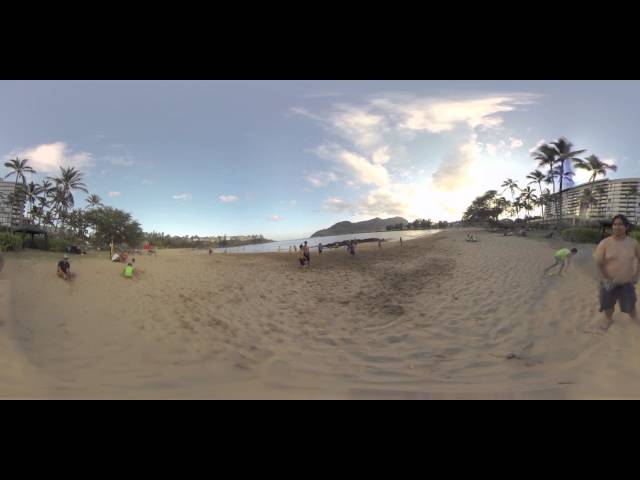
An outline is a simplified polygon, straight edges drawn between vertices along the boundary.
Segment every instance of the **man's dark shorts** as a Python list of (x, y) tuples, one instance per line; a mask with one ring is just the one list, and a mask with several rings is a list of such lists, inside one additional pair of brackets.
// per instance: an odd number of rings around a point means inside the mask
[(601, 284), (600, 289), (600, 312), (607, 310), (613, 310), (617, 301), (619, 302), (621, 311), (624, 313), (631, 313), (635, 308), (637, 299), (634, 284), (630, 283), (616, 286), (611, 290), (607, 291)]

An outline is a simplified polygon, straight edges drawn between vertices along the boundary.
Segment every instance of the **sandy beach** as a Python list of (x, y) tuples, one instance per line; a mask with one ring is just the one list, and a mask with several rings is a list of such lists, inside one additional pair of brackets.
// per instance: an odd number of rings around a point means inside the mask
[(313, 252), (310, 269), (300, 269), (295, 254), (213, 254), (189, 250), (162, 250), (157, 257), (137, 256), (138, 276), (133, 281), (120, 277), (123, 266), (94, 255), (70, 258), (77, 279), (68, 284), (55, 276), (56, 254), (34, 251), (6, 254), (0, 286), (0, 398), (396, 398), (411, 399), (470, 398), (640, 398), (640, 328), (617, 310), (609, 333), (600, 333), (595, 274), (591, 258), (594, 246), (578, 245), (579, 252), (566, 277), (543, 277), (543, 269), (551, 263), (554, 250), (567, 243), (530, 238), (505, 237), (477, 230), (478, 244), (463, 241), (470, 230), (451, 230), (400, 244), (361, 245), (353, 258), (345, 250)]

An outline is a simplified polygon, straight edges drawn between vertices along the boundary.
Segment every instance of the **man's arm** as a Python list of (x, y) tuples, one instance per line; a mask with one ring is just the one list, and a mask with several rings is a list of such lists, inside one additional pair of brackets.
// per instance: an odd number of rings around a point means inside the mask
[(602, 240), (598, 246), (594, 254), (594, 258), (597, 268), (601, 280), (611, 281), (606, 272), (604, 268), (605, 263), (606, 245), (605, 240)]
[(640, 277), (640, 244), (636, 240), (635, 249), (635, 255), (637, 260), (636, 267), (636, 271), (632, 281), (635, 285), (636, 282), (637, 284)]

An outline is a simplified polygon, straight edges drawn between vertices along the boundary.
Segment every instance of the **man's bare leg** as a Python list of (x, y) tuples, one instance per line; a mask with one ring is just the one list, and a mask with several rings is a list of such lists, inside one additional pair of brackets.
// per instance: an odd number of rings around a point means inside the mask
[(612, 309), (608, 310), (604, 310), (605, 316), (605, 321), (601, 326), (600, 328), (605, 332), (607, 332), (613, 322), (613, 315), (614, 311), (615, 310)]
[(561, 263), (562, 262), (556, 261), (554, 264), (548, 267), (544, 270), (544, 274), (545, 276), (548, 272), (548, 271), (552, 269)]

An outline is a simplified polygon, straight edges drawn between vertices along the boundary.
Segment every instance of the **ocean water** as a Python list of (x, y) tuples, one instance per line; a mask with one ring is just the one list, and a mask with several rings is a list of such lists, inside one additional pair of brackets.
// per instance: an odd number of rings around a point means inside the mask
[[(441, 231), (437, 229), (432, 230), (415, 230), (395, 231), (373, 232), (321, 237), (295, 239), (279, 241), (271, 243), (234, 247), (230, 247), (226, 249), (228, 253), (255, 253), (276, 252), (280, 251), (288, 253), (289, 247), (297, 246), (307, 241), (310, 248), (316, 248), (319, 243), (326, 245), (330, 243), (347, 240), (373, 238), (381, 238), (388, 242), (398, 242), (401, 236), (404, 241), (424, 236), (432, 235)], [(214, 252), (224, 252), (225, 248), (216, 248)]]

